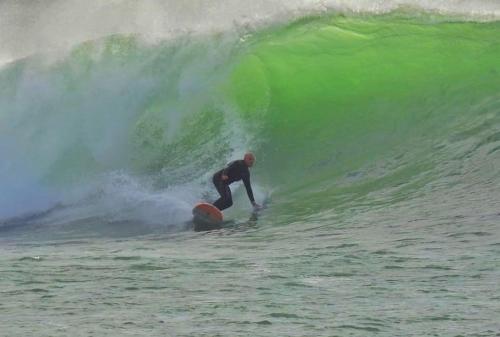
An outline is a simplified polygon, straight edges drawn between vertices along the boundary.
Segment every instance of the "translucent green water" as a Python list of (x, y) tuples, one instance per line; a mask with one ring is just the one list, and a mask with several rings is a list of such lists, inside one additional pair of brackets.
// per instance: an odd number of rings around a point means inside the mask
[[(450, 141), (458, 133), (475, 128), (478, 117), (496, 113), (498, 108), (499, 70), (498, 23), (485, 24), (454, 22), (429, 18), (419, 19), (392, 16), (371, 18), (333, 17), (300, 21), (276, 32), (264, 34), (253, 41), (248, 52), (232, 73), (231, 88), (233, 96), (246, 119), (260, 127), (259, 137), (265, 138), (263, 172), (278, 172), (268, 178), (295, 186), (296, 180), (309, 184), (326, 186), (338, 178), (392, 155), (405, 154), (414, 168), (406, 167), (407, 174), (400, 174), (377, 185), (401, 183), (429, 167), (421, 162), (422, 155), (433, 150), (432, 146)], [(371, 184), (365, 184), (368, 189), (377, 188)]]

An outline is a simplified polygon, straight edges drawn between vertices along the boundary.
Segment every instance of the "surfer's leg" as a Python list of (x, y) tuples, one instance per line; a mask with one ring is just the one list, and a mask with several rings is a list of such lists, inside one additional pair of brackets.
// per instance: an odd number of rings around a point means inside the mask
[(219, 209), (221, 211), (230, 207), (233, 203), (232, 198), (231, 191), (228, 185), (224, 184), (222, 181), (213, 179), (214, 184), (217, 190), (221, 197), (212, 204)]

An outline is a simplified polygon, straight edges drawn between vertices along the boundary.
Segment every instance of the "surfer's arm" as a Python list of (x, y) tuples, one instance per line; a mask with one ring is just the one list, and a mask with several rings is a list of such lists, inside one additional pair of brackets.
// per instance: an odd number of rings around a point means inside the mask
[(228, 178), (228, 171), (227, 173), (229, 166), (226, 166), (221, 172), (221, 179), (222, 181), (226, 181)]
[(221, 179), (224, 181), (228, 179), (228, 172), (230, 168), (234, 166), (236, 162), (234, 161), (226, 165), (226, 167), (222, 170), (221, 175)]
[(227, 168), (225, 168), (224, 170), (223, 168), (221, 175), (221, 179), (224, 181), (228, 179), (227, 170)]
[(242, 179), (244, 183), (247, 193), (248, 197), (250, 200), (253, 206), (255, 206), (257, 205), (254, 198), (253, 193), (250, 182), (250, 178), (251, 177), (247, 176)]

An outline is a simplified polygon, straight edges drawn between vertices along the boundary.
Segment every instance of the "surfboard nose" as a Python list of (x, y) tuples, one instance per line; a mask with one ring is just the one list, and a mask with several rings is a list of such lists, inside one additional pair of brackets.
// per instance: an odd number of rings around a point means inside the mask
[(196, 231), (210, 230), (222, 228), (221, 227), (223, 219), (223, 215), (221, 211), (217, 208), (211, 204), (207, 203), (200, 203), (194, 206), (192, 211), (193, 215), (194, 229)]

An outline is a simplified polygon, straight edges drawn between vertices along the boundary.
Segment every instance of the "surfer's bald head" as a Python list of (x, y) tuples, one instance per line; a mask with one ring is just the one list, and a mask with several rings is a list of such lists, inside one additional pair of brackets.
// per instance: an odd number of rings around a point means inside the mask
[(255, 161), (255, 155), (253, 153), (249, 152), (247, 152), (244, 156), (244, 160), (245, 162), (248, 167), (252, 167)]

